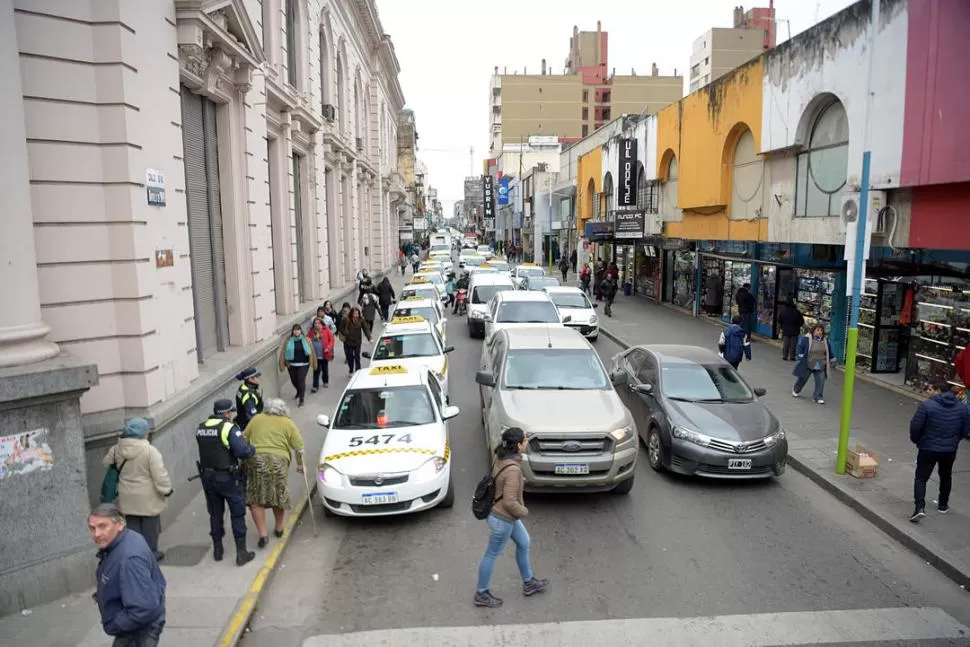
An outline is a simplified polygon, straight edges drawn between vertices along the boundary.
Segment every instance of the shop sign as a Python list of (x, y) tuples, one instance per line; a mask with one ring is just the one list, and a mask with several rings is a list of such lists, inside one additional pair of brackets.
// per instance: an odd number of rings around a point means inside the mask
[(585, 223), (585, 231), (586, 237), (591, 241), (613, 240), (613, 224), (609, 222), (597, 221)]
[(160, 171), (153, 169), (146, 169), (145, 178), (148, 205), (162, 207), (166, 205), (165, 182), (164, 174)]
[(668, 250), (680, 250), (686, 248), (684, 239), (678, 238), (663, 238), (663, 249)]
[(618, 211), (615, 215), (615, 228), (614, 230), (616, 239), (642, 239), (645, 233), (645, 212), (626, 212)]
[(494, 207), (494, 192), (493, 179), (491, 175), (485, 175), (483, 178), (483, 216), (486, 220), (491, 219), (494, 227), (494, 220), (495, 216)]
[(636, 173), (637, 153), (637, 140), (633, 138), (620, 139), (618, 179), (619, 177), (619, 190), (616, 204), (620, 207), (635, 207), (637, 198), (637, 177)]

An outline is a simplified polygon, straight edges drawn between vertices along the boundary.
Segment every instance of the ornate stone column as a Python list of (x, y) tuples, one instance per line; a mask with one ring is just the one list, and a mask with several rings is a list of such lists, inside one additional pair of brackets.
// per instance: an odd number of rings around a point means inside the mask
[(30, 364), (57, 356), (59, 352), (57, 345), (45, 339), (51, 328), (42, 322), (41, 315), (31, 201), (19, 53), (12, 0), (0, 0), (0, 194), (4, 201), (4, 214), (0, 221), (0, 283), (3, 287), (3, 302), (0, 306), (0, 367)]

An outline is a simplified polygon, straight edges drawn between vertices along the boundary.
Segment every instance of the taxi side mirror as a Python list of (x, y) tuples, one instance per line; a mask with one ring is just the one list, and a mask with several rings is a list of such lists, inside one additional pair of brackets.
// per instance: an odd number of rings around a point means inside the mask
[(366, 359), (371, 359), (372, 357), (371, 353), (368, 351), (363, 351), (361, 354), (362, 357)]
[(564, 323), (568, 323), (572, 321), (572, 317), (571, 315), (567, 315), (563, 318), (562, 322)]
[(456, 417), (460, 414), (460, 409), (456, 406), (446, 406), (442, 413), (442, 418), (446, 421), (452, 419)]
[(494, 387), (496, 383), (495, 376), (491, 372), (485, 371), (478, 371), (476, 374), (476, 382), (480, 385), (490, 387)]
[(758, 397), (762, 397), (766, 395), (767, 391), (765, 388), (759, 388), (754, 388), (753, 390), (754, 394)]
[(591, 304), (593, 309), (598, 309), (598, 303), (593, 303)]
[(330, 427), (330, 417), (324, 414), (319, 414), (316, 419), (318, 425), (325, 427)]
[(483, 320), (487, 322), (491, 322), (492, 320), (492, 316), (491, 314), (487, 312), (483, 314)]
[(442, 353), (447, 354), (453, 352), (456, 348), (453, 346), (447, 346), (443, 349)]

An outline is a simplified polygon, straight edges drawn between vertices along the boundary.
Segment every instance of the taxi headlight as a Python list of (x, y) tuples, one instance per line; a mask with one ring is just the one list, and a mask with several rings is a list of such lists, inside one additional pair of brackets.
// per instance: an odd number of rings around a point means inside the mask
[(319, 480), (326, 485), (336, 487), (344, 486), (344, 478), (341, 472), (327, 462), (319, 466)]
[(484, 312), (479, 310), (470, 310), (470, 314), (471, 318), (476, 319), (482, 319), (484, 316)]
[(594, 315), (591, 315), (589, 319), (589, 323), (590, 325), (594, 325), (598, 324), (598, 319), (597, 315), (593, 314)]
[(437, 476), (445, 467), (447, 463), (443, 457), (435, 456), (427, 461), (416, 470), (414, 474), (417, 480), (429, 480)]
[(629, 425), (622, 428), (614, 430), (610, 434), (616, 441), (618, 445), (627, 442), (632, 438), (634, 434), (632, 425)]

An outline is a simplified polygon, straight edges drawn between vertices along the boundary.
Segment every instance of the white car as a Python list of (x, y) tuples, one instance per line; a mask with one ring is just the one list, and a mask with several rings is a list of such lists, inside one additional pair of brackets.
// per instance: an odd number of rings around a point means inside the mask
[(494, 253), (491, 247), (487, 245), (479, 245), (476, 249), (477, 253), (487, 259), (493, 257)]
[(580, 288), (565, 286), (543, 288), (542, 292), (548, 295), (562, 315), (569, 315), (572, 319), (565, 325), (576, 330), (592, 343), (598, 339), (599, 331), (599, 319), (595, 311), (597, 304), (591, 302)]
[(451, 470), (448, 421), (459, 414), (459, 408), (445, 404), (440, 384), (431, 372), (423, 368), (412, 369), (401, 365), (382, 365), (355, 373), (344, 391), (333, 418), (319, 414), (317, 422), (328, 429), (319, 460), (316, 489), (327, 516), (336, 515), (361, 517), (405, 514), (435, 507), (451, 508), (455, 499)]
[(540, 326), (561, 325), (569, 322), (571, 318), (567, 315), (562, 315), (550, 299), (543, 291), (501, 291), (494, 295), (489, 302), (487, 311), (484, 316), (485, 340), (489, 341), (496, 331), (504, 329)]
[(441, 291), (432, 283), (425, 279), (421, 280), (415, 280), (403, 287), (399, 295), (399, 301), (413, 297), (441, 300)]
[(468, 250), (464, 250), (459, 256), (459, 268), (468, 268), (471, 266), (477, 266), (482, 264), (486, 260), (483, 256), (479, 255), (472, 249), (470, 254)]
[(507, 261), (503, 260), (499, 257), (494, 257), (488, 260), (488, 266), (506, 274), (506, 275), (511, 276), (512, 269), (510, 265)]
[(373, 351), (366, 351), (361, 354), (365, 358), (371, 360), (370, 367), (385, 364), (399, 364), (411, 369), (423, 366), (431, 370), (440, 382), (447, 401), (449, 392), (448, 363), (448, 354), (455, 349), (451, 346), (446, 346), (442, 337), (435, 326), (420, 316), (411, 316), (406, 318), (400, 317), (385, 325), (374, 345)]
[(517, 288), (522, 289), (524, 286), (524, 281), (525, 277), (534, 276), (540, 277), (546, 275), (545, 269), (533, 263), (524, 263), (516, 266), (512, 272), (512, 278), (513, 282)]
[(467, 296), (467, 320), (469, 336), (473, 337), (485, 338), (485, 315), (488, 310), (488, 304), (494, 295), (502, 291), (514, 291), (515, 288), (510, 277), (503, 273), (476, 273), (471, 274)]
[(432, 283), (438, 291), (439, 295), (439, 299), (443, 302), (447, 302), (447, 293), (445, 283), (445, 279), (442, 273), (436, 269), (430, 269), (423, 271), (419, 269), (419, 272), (414, 275), (411, 281), (412, 284), (426, 281)]
[(395, 319), (416, 316), (422, 317), (433, 324), (439, 332), (442, 340), (446, 340), (446, 328), (447, 320), (444, 309), (440, 301), (435, 299), (426, 299), (419, 297), (410, 297), (395, 304), (390, 313), (392, 324)]

